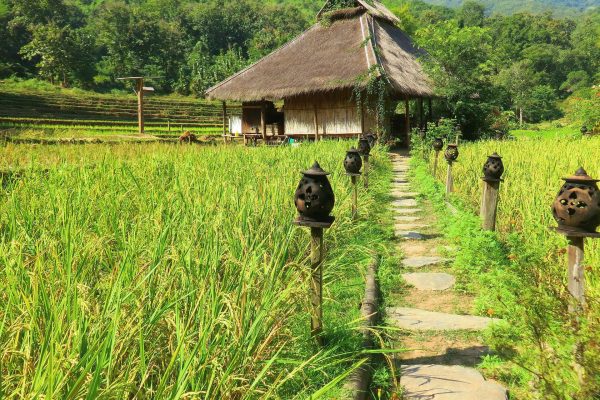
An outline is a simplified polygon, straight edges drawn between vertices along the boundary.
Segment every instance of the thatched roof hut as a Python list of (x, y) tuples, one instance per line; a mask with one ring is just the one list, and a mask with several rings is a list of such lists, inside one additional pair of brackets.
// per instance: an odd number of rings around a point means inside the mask
[[(243, 116), (244, 133), (257, 134), (258, 122), (262, 128), (260, 134), (264, 139), (267, 135), (266, 128), (271, 119), (278, 120), (278, 128), (271, 131), (289, 135), (317, 137), (328, 135), (345, 136), (358, 135), (377, 128), (380, 123), (374, 115), (357, 107), (353, 95), (370, 84), (374, 79), (383, 79), (386, 83), (386, 94), (390, 100), (399, 100), (431, 98), (433, 94), (432, 88), (417, 59), (423, 53), (413, 45), (409, 37), (396, 26), (397, 18), (378, 1), (355, 0), (354, 7), (325, 13), (327, 4), (319, 14), (317, 23), (292, 41), (255, 63), (208, 90), (206, 95), (211, 99), (243, 101), (243, 109), (249, 110)], [(284, 100), (283, 115), (279, 115), (270, 102)]]

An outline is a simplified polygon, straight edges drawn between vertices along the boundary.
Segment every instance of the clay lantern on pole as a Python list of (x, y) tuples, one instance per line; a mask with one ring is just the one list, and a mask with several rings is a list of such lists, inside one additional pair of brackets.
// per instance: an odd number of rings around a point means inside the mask
[(358, 150), (352, 148), (346, 152), (346, 156), (344, 160), (344, 167), (348, 176), (350, 176), (353, 188), (352, 197), (352, 219), (356, 220), (358, 216), (357, 209), (358, 196), (357, 189), (357, 178), (361, 175), (362, 161)]
[(447, 162), (451, 163), (455, 162), (458, 158), (459, 154), (458, 147), (456, 144), (448, 144), (444, 155)]
[(600, 226), (600, 191), (597, 184), (598, 180), (591, 178), (583, 168), (579, 168), (574, 175), (564, 178), (565, 183), (560, 190), (552, 206), (553, 215), (558, 224), (558, 231), (565, 234), (596, 234), (597, 227)]
[(580, 132), (584, 135), (586, 135), (588, 133), (588, 129), (586, 125), (583, 125), (580, 130)]
[(365, 137), (367, 140), (369, 144), (370, 148), (373, 148), (376, 144), (377, 139), (375, 135), (372, 133), (368, 133)]
[(344, 160), (344, 168), (348, 174), (359, 174), (362, 167), (362, 160), (359, 151), (354, 148), (352, 148), (346, 152), (346, 156)]
[(369, 154), (370, 156), (371, 147), (369, 143), (369, 140), (365, 137), (363, 137), (359, 139), (358, 146), (358, 150), (361, 156), (365, 157), (365, 159), (368, 159)]
[(495, 152), (489, 156), (483, 167), (484, 181), (500, 181), (501, 177), (504, 172), (504, 166), (502, 161), (502, 157)]
[(302, 172), (303, 176), (295, 192), (294, 198), (296, 207), (300, 215), (298, 221), (330, 223), (333, 221), (333, 217), (328, 214), (334, 209), (335, 197), (333, 190), (327, 177), (329, 173), (323, 170), (316, 161), (311, 168)]
[(442, 139), (438, 137), (433, 140), (432, 146), (434, 150), (434, 151), (438, 152), (442, 150), (443, 148), (444, 143)]

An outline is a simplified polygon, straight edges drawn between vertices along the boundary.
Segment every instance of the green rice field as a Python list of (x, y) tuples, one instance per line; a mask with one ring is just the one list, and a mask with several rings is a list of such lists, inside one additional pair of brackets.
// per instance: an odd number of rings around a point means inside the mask
[[(88, 399), (97, 398), (179, 399), (338, 398), (342, 379), (362, 362), (359, 305), (363, 294), (365, 269), (376, 253), (387, 255), (391, 230), (384, 211), (391, 171), (383, 147), (374, 150), (370, 191), (360, 190), (361, 217), (357, 223), (351, 222), (351, 187), (341, 164), (349, 142), (323, 142), (292, 148), (247, 148), (240, 146), (177, 146), (165, 144), (136, 144), (72, 146), (37, 146), (5, 144), (0, 151), (0, 398)], [(325, 347), (319, 348), (309, 336), (309, 232), (291, 224), (296, 214), (292, 196), (300, 177), (299, 171), (311, 166), (316, 158), (328, 172), (336, 194), (335, 223), (325, 234), (327, 253), (324, 269)]]

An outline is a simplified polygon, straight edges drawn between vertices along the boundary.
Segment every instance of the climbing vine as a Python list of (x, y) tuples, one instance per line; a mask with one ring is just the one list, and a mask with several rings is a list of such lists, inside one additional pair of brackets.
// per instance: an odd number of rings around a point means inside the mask
[(356, 102), (357, 108), (359, 113), (365, 112), (372, 113), (376, 116), (377, 126), (376, 128), (378, 136), (385, 138), (389, 137), (389, 123), (386, 123), (389, 119), (394, 110), (393, 104), (390, 100), (390, 83), (386, 73), (380, 65), (376, 64), (371, 67), (366, 73), (361, 75), (356, 79), (353, 90), (353, 96)]

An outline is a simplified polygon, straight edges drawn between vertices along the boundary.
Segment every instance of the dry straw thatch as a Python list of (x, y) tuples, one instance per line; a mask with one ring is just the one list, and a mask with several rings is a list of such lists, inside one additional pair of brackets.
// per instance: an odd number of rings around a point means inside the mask
[(414, 47), (410, 38), (394, 25), (395, 16), (378, 2), (373, 2), (376, 7), (358, 0), (359, 7), (333, 12), (295, 39), (259, 61), (208, 90), (207, 95), (210, 99), (248, 101), (256, 101), (265, 99), (276, 100), (307, 94), (328, 92), (352, 88), (367, 84), (371, 72), (382, 70), (389, 81), (394, 96), (399, 98), (410, 97), (433, 97), (431, 86), (416, 58), (423, 53)]

